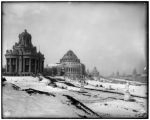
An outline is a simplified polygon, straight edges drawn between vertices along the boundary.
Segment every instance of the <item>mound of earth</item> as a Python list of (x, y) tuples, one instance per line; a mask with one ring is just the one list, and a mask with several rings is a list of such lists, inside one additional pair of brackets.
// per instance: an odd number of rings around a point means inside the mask
[(11, 83), (7, 83), (6, 81), (4, 86), (3, 84), (2, 93), (2, 108), (3, 118), (100, 118), (100, 116), (98, 115), (90, 109), (80, 102), (74, 98), (68, 95), (67, 95), (45, 92), (29, 88), (30, 89), (23, 89), (23, 90), (19, 87)]

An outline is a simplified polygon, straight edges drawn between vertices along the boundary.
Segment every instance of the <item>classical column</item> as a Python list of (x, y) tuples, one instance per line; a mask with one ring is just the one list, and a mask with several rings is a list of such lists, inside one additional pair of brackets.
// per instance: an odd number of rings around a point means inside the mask
[(42, 60), (40, 58), (40, 73), (42, 73)]
[(41, 62), (39, 58), (39, 74), (41, 71), (41, 64), (40, 66)]
[(22, 72), (26, 71), (24, 70), (25, 66), (24, 68), (25, 63), (24, 65), (25, 61), (25, 59), (24, 58), (22, 59), (23, 63), (23, 71)]
[(21, 74), (23, 71), (23, 57), (22, 55), (21, 62)]
[(22, 72), (24, 72), (24, 58), (22, 58)]
[[(7, 72), (10, 72), (10, 58), (7, 58), (9, 62), (7, 64)], [(8, 66), (9, 66), (9, 67), (8, 68)]]
[(39, 71), (39, 67), (38, 58), (37, 61), (37, 74)]
[(36, 68), (37, 62), (36, 58), (35, 60), (35, 72), (36, 74), (36, 70), (37, 66)]
[(17, 57), (16, 59), (16, 74), (18, 70), (17, 69), (18, 69), (17, 62)]
[(41, 60), (39, 58), (39, 73), (41, 73)]
[(41, 74), (43, 71), (43, 61), (41, 61)]
[(22, 71), (22, 59), (20, 55), (19, 57), (19, 73), (23, 72)]
[(31, 58), (29, 58), (29, 72), (31, 72)]
[(42, 61), (42, 73), (44, 70), (44, 61)]
[(12, 60), (11, 59), (13, 58), (10, 58), (10, 72), (12, 72)]

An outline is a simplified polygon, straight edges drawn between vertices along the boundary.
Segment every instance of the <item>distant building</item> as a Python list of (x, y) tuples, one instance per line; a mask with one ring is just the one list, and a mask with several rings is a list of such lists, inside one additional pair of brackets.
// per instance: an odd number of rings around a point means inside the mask
[(146, 83), (148, 79), (146, 67), (143, 69), (143, 73), (137, 73), (136, 69), (133, 69), (133, 70), (132, 74), (126, 74), (124, 73), (123, 75), (119, 75), (119, 77), (117, 76), (110, 76), (110, 78), (116, 79), (120, 78), (118, 79), (122, 79), (126, 80), (139, 82)]
[(63, 72), (61, 68), (61, 64), (59, 63), (55, 63), (57, 64), (47, 64), (47, 65), (44, 71), (44, 74), (50, 76), (58, 76), (56, 75), (60, 76), (65, 75), (61, 72)]
[(116, 77), (120, 77), (120, 75), (118, 71), (117, 70)]
[(27, 31), (26, 29), (25, 31), (20, 34), (19, 35), (19, 42), (14, 44), (12, 50), (7, 50), (5, 55), (6, 59), (6, 74), (9, 75), (30, 75), (38, 73), (42, 73), (43, 72), (44, 62), (44, 56), (41, 52), (37, 52), (37, 51), (36, 47), (32, 45), (31, 36)]
[(134, 69), (132, 75), (132, 79), (135, 80), (137, 79), (137, 73), (136, 69)]
[(100, 75), (96, 67), (94, 67), (93, 71), (91, 73), (92, 77), (96, 80), (100, 80)]
[(90, 77), (90, 74), (89, 69), (87, 69), (86, 74), (87, 77)]
[(64, 68), (65, 73), (65, 77), (66, 76), (73, 79), (83, 78), (85, 74), (85, 65), (81, 63), (80, 64), (80, 59), (78, 59), (78, 58), (74, 53), (74, 52), (70, 50), (62, 57), (64, 58), (60, 59), (60, 65), (61, 63), (63, 70)]
[[(69, 50), (62, 58), (61, 60), (60, 58), (60, 63), (55, 64), (51, 64), (47, 65), (47, 69), (49, 69), (49, 71), (51, 74), (52, 75), (59, 75), (57, 76), (64, 75), (66, 77), (70, 78), (71, 79), (80, 79), (84, 77), (85, 75), (85, 65), (81, 63), (80, 62), (80, 61), (77, 56), (76, 56), (72, 50)], [(53, 74), (56, 73), (55, 70), (56, 72), (57, 70), (57, 74)]]

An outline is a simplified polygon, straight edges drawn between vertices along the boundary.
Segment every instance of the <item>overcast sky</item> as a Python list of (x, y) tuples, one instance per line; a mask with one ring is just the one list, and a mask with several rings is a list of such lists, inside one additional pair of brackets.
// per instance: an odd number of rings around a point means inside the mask
[[(146, 65), (145, 60), (146, 62), (146, 45), (146, 4), (140, 3), (129, 3), (105, 3), (99, 2), (95, 3), (89, 2), (78, 3), (68, 2), (57, 2), (45, 3), (39, 2), (41, 3), (7, 3), (3, 4), (3, 50), (5, 54), (6, 49), (11, 49), (14, 44), (19, 41), (18, 35), (26, 29), (32, 36), (32, 41), (33, 45), (37, 46), (38, 51), (40, 45), (40, 50), (45, 56), (45, 65), (59, 62), (59, 61), (68, 50), (73, 50), (74, 52), (85, 66), (87, 69), (92, 70), (95, 65), (99, 71), (103, 75), (108, 75), (113, 72), (128, 73), (132, 72), (135, 67), (138, 72), (142, 71), (144, 66)], [(4, 65), (5, 63), (5, 58), (3, 54)]]

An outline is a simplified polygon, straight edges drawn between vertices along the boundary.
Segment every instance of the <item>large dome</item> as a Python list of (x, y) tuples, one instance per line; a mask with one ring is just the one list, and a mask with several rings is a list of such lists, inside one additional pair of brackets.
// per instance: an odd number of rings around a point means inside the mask
[(61, 62), (80, 62), (80, 61), (77, 57), (72, 50), (69, 50), (63, 57), (60, 61)]

